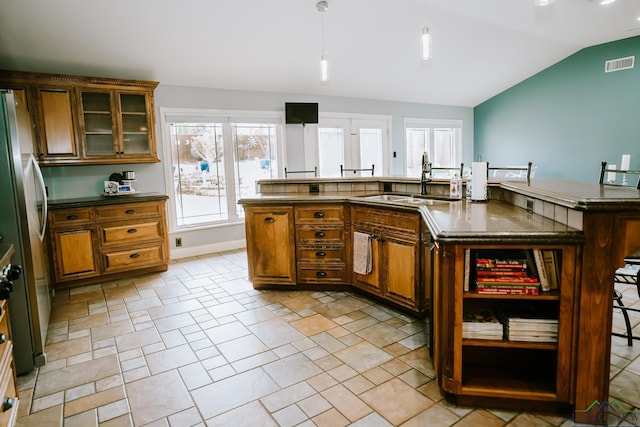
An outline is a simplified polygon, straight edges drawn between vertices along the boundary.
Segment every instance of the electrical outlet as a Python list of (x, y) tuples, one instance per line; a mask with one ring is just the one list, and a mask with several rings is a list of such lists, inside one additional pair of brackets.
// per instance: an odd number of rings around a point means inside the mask
[(533, 213), (534, 207), (534, 203), (533, 199), (528, 199), (530, 198), (526, 199), (526, 210), (531, 213)]
[(182, 245), (182, 239), (181, 237), (177, 237), (176, 239), (175, 237), (175, 246), (177, 247), (181, 247)]

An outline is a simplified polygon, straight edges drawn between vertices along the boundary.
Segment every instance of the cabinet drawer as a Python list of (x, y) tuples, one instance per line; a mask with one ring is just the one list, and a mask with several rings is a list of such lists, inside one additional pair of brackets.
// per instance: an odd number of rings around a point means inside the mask
[(296, 243), (299, 244), (343, 244), (345, 240), (344, 235), (344, 227), (340, 226), (321, 226), (304, 225), (300, 226), (296, 226)]
[(128, 250), (107, 252), (103, 253), (104, 272), (109, 273), (114, 271), (135, 269), (164, 263), (164, 250), (162, 245), (152, 246)]
[(319, 265), (312, 265), (298, 264), (298, 283), (316, 283), (321, 284), (332, 283), (339, 284), (346, 283), (346, 269), (344, 265), (329, 265), (325, 266)]
[(386, 209), (375, 209), (359, 207), (352, 209), (352, 221), (354, 225), (358, 227), (367, 228), (372, 226), (378, 229), (382, 228), (393, 231), (403, 233), (414, 235), (419, 237), (420, 225), (420, 217), (418, 213), (407, 213)]
[(7, 408), (6, 410), (0, 410), (0, 426), (13, 426), (17, 417), (18, 405), (18, 399), (14, 377), (14, 373), (9, 364), (0, 376), (0, 398), (4, 407), (5, 404)]
[(53, 228), (56, 227), (65, 227), (89, 224), (93, 223), (94, 219), (94, 212), (93, 208), (76, 208), (72, 209), (50, 210), (48, 216), (49, 226)]
[(297, 248), (297, 258), (298, 262), (307, 263), (315, 263), (328, 264), (333, 263), (344, 264), (345, 260), (344, 253), (344, 247), (339, 248)]
[(124, 243), (128, 242), (133, 243), (141, 241), (145, 241), (162, 239), (163, 235), (163, 229), (161, 221), (157, 220), (141, 223), (133, 223), (121, 225), (111, 225), (99, 227), (101, 237), (103, 245)]
[(311, 205), (307, 206), (296, 206), (294, 211), (295, 213), (295, 223), (298, 224), (308, 223), (317, 224), (342, 224), (344, 221), (344, 207), (340, 205)]
[(12, 356), (4, 353), (9, 351), (10, 334), (9, 330), (7, 313), (6, 308), (6, 302), (2, 300), (2, 305), (0, 308), (1, 312), (0, 317), (0, 360), (4, 360), (6, 356), (7, 358)]
[(96, 209), (98, 221), (126, 220), (146, 217), (161, 216), (162, 204), (154, 202), (149, 202), (145, 203), (118, 204), (114, 205), (97, 207)]

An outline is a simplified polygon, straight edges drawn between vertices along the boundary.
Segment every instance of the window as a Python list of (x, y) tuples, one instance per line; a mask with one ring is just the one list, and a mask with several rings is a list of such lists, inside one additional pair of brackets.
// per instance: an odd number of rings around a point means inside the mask
[[(458, 120), (405, 119), (406, 159), (406, 176), (420, 177), (422, 168), (422, 154), (427, 151), (433, 167), (452, 168), (459, 168), (461, 160), (461, 130), (462, 122)], [(440, 171), (441, 176), (449, 176), (449, 171)]]
[(240, 114), (234, 111), (232, 116), (216, 112), (187, 111), (181, 110), (176, 111), (161, 109), (163, 133), (170, 148), (170, 190), (173, 194), (170, 215), (174, 229), (237, 221), (245, 216), (237, 200), (256, 194), (256, 180), (277, 178), (281, 140), (281, 113), (258, 115), (254, 113)]
[[(386, 117), (374, 116), (376, 117), (365, 116), (357, 117), (321, 115), (318, 123), (317, 157), (319, 177), (340, 177), (340, 165), (348, 169), (369, 169), (374, 165), (375, 176), (380, 176), (388, 172), (389, 166), (385, 160), (390, 156), (385, 156), (384, 153), (390, 153), (389, 139), (390, 119)], [(355, 173), (349, 171), (349, 176), (370, 176), (372, 172), (364, 171)]]

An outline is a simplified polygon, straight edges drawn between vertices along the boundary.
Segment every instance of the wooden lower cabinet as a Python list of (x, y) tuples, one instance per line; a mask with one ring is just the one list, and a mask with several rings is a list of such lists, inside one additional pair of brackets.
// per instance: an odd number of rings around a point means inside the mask
[(249, 276), (255, 287), (260, 287), (266, 285), (296, 285), (295, 244), (293, 206), (267, 206), (263, 207), (245, 206), (245, 222), (247, 241), (248, 270)]
[[(10, 321), (9, 302), (7, 298), (0, 301), (0, 396), (2, 408), (0, 412), (0, 427), (12, 426), (15, 424), (18, 414), (19, 395), (16, 380), (13, 340)], [(0, 272), (10, 263), (10, 259), (14, 249), (13, 248), (7, 257), (0, 255), (3, 258), (0, 264)]]
[(343, 285), (348, 282), (347, 261), (346, 249), (348, 240), (344, 231), (347, 220), (345, 213), (345, 207), (341, 204), (317, 204), (315, 205), (300, 205), (294, 207), (296, 238), (296, 258), (298, 283), (305, 285)]
[[(514, 409), (548, 410), (561, 411), (566, 414), (571, 406), (575, 392), (576, 361), (575, 340), (577, 325), (573, 308), (578, 290), (580, 246), (566, 245), (533, 245), (526, 248), (482, 245), (468, 246), (446, 244), (435, 247), (433, 303), (434, 342), (433, 359), (436, 377), (442, 389), (455, 399), (458, 404), (475, 406), (484, 405)], [(558, 260), (560, 279), (559, 289), (535, 295), (489, 294), (477, 293), (474, 283), (474, 251), (502, 250), (507, 249), (542, 249), (554, 252)], [(557, 340), (546, 338), (519, 339), (506, 334), (502, 339), (486, 339), (463, 332), (465, 313), (488, 309), (495, 313), (526, 310), (543, 318), (557, 320)], [(469, 290), (464, 289), (468, 280)]]
[(420, 281), (421, 275), (421, 264), (422, 254), (420, 241), (421, 219), (417, 212), (404, 212), (396, 210), (354, 206), (351, 213), (353, 232), (359, 232), (371, 235), (372, 265), (372, 272), (366, 275), (353, 273), (353, 285), (363, 290), (418, 313), (423, 312), (426, 308), (427, 296)]
[(51, 230), (51, 237), (55, 262), (55, 281), (61, 281), (70, 280), (95, 276), (99, 274), (98, 261), (95, 255), (95, 232), (93, 229), (63, 230)]
[(168, 266), (168, 238), (166, 226), (165, 200), (124, 203), (115, 203), (111, 205), (50, 210), (48, 215), (49, 223), (49, 239), (51, 247), (53, 275), (56, 287), (68, 287), (117, 278), (135, 272), (165, 271)]

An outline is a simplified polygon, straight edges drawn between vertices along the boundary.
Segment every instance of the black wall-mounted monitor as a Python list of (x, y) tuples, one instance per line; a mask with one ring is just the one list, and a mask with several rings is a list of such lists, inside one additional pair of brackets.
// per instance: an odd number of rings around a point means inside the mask
[(318, 103), (299, 103), (285, 102), (285, 120), (286, 124), (318, 124)]

